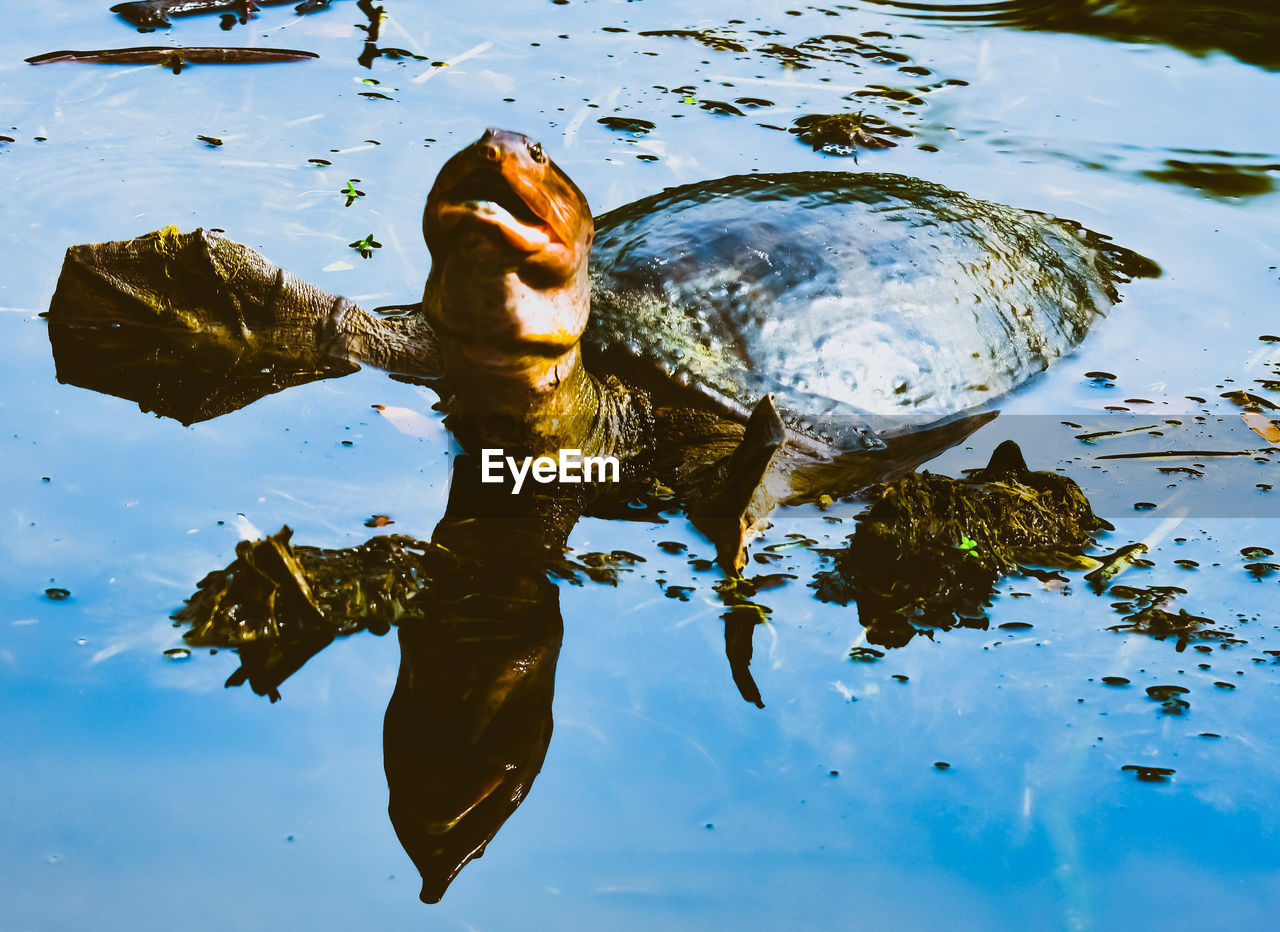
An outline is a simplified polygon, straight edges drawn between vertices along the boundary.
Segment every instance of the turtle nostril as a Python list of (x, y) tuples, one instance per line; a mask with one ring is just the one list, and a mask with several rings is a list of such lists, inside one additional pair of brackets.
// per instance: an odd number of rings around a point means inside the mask
[(482, 156), (489, 161), (499, 161), (501, 157), (501, 152), (498, 146), (491, 144), (482, 144), (480, 148)]

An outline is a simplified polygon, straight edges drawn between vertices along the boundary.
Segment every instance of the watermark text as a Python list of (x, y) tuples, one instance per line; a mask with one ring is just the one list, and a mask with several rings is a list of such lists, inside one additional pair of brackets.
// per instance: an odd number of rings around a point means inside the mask
[(518, 494), (528, 477), (541, 484), (554, 482), (567, 483), (619, 481), (620, 467), (618, 458), (613, 456), (583, 456), (580, 449), (561, 449), (557, 457), (546, 456), (517, 458), (505, 455), (502, 449), (487, 448), (482, 450), (481, 481), (485, 483), (499, 483), (504, 481), (504, 471), (513, 478), (512, 494)]

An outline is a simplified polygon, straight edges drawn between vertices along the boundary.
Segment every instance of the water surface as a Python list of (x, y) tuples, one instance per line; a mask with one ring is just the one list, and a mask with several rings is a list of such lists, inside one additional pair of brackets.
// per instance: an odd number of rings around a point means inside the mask
[[(144, 37), (103, 10), (59, 0), (8, 14), (2, 56), (0, 332), (8, 352), (0, 400), (3, 543), (0, 626), (0, 921), (6, 928), (697, 927), (809, 925), (1110, 928), (1172, 925), (1264, 927), (1279, 897), (1276, 581), (1249, 548), (1278, 550), (1275, 449), (1232, 391), (1280, 402), (1278, 328), (1276, 49), (1275, 18), (1258, 4), (1217, 5), (1226, 33), (1036, 17), (1041, 4), (1009, 4), (1011, 15), (963, 16), (967, 5), (860, 3), (826, 7), (652, 2), (505, 3), (443, 9), (386, 0), (378, 44), (423, 57), (365, 57), (368, 18), (354, 2), (303, 18), (280, 6), (226, 32), (208, 15)], [(231, 561), (236, 541), (290, 525), (298, 543), (337, 548), (366, 541), (370, 515), (389, 514), (391, 531), (427, 538), (444, 510), (452, 449), (427, 392), (372, 371), (295, 387), (192, 427), (142, 413), (128, 401), (57, 383), (43, 319), (67, 245), (132, 237), (166, 225), (220, 227), (302, 278), (369, 307), (415, 301), (428, 266), (419, 231), (421, 204), (439, 165), (489, 124), (536, 136), (601, 212), (670, 186), (747, 171), (864, 170), (911, 174), (986, 199), (1074, 219), (1159, 262), (1165, 275), (1126, 286), (1125, 299), (1074, 354), (1001, 403), (1002, 415), (928, 468), (949, 474), (980, 465), (1003, 438), (1019, 439), (1034, 468), (1065, 468), (1116, 526), (1103, 547), (1146, 541), (1152, 566), (1127, 570), (1117, 584), (1185, 588), (1167, 607), (1211, 618), (1240, 642), (1164, 640), (1106, 629), (1123, 618), (1074, 573), (1065, 585), (1019, 576), (1002, 581), (985, 624), (922, 635), (870, 664), (848, 659), (865, 637), (854, 608), (819, 602), (806, 584), (853, 527), (854, 504), (785, 509), (752, 554), (802, 535), (816, 542), (752, 562), (753, 570), (797, 577), (757, 598), (772, 611), (754, 633), (753, 671), (765, 708), (743, 701), (730, 675), (715, 574), (689, 564), (714, 552), (686, 523), (580, 521), (569, 543), (579, 553), (624, 549), (646, 558), (610, 585), (561, 586), (564, 633), (555, 680), (554, 736), (529, 797), (435, 907), (418, 902), (419, 878), (387, 821), (381, 722), (400, 662), (394, 636), (339, 639), (283, 684), (279, 703), (222, 684), (238, 664), (232, 651), (167, 658), (183, 641), (169, 619), (204, 574)], [(276, 45), (317, 51), (319, 61), (249, 67), (26, 65), (21, 59), (47, 51), (166, 43)], [(852, 158), (818, 152), (789, 131), (805, 115), (867, 112), (913, 134)], [(1190, 708), (1171, 715), (1145, 689), (1180, 684)], [(414, 409), (426, 418), (407, 434), (371, 406)], [(1245, 454), (1157, 459), (1102, 458), (1161, 449)], [(1169, 781), (1141, 782), (1124, 765), (1173, 768)], [(371, 233), (382, 246), (367, 260), (347, 245)], [(346, 205), (347, 181), (366, 194)]]

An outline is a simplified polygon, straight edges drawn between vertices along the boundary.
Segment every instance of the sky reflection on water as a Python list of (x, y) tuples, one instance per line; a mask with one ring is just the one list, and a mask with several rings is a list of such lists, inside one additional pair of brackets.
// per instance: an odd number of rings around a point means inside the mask
[[(7, 524), (0, 570), (0, 741), (0, 924), (14, 928), (568, 927), (620, 928), (818, 925), (1107, 928), (1214, 923), (1263, 928), (1280, 893), (1276, 806), (1276, 575), (1252, 578), (1240, 550), (1259, 545), (1278, 551), (1273, 460), (1204, 460), (1204, 477), (1161, 475), (1156, 462), (1095, 459), (1158, 442), (1141, 433), (1086, 445), (1061, 423), (1121, 414), (1124, 429), (1179, 418), (1160, 443), (1266, 448), (1224, 393), (1243, 387), (1279, 402), (1280, 344), (1258, 340), (1276, 332), (1275, 171), (1280, 135), (1264, 115), (1275, 96), (1273, 63), (1060, 33), (913, 21), (869, 4), (789, 15), (784, 4), (736, 6), (608, 3), (522, 4), (441, 13), (389, 2), (381, 39), (430, 59), (356, 64), (364, 39), (354, 3), (301, 19), (278, 7), (225, 34), (209, 16), (143, 38), (109, 15), (59, 1), (7, 24), (0, 80), (6, 98), (0, 334), (10, 352), (0, 404), (0, 473)], [(930, 467), (949, 474), (981, 465), (999, 440), (1019, 438), (1035, 469), (1063, 465), (1115, 527), (1105, 546), (1148, 539), (1154, 567), (1127, 571), (1117, 583), (1187, 588), (1173, 605), (1232, 626), (1248, 644), (1187, 646), (1104, 630), (1122, 618), (1072, 574), (1068, 592), (1023, 577), (1003, 580), (986, 629), (936, 632), (867, 665), (847, 659), (862, 633), (853, 609), (818, 602), (805, 584), (824, 564), (804, 547), (756, 570), (799, 577), (760, 596), (773, 612), (756, 631), (752, 669), (766, 708), (744, 703), (731, 679), (714, 576), (687, 563), (712, 551), (679, 517), (661, 525), (582, 520), (569, 541), (576, 552), (628, 549), (647, 560), (611, 586), (561, 587), (564, 637), (555, 678), (555, 733), (534, 789), (481, 859), (463, 870), (438, 907), (417, 902), (418, 879), (387, 821), (381, 723), (399, 660), (393, 636), (338, 639), (284, 684), (279, 704), (221, 684), (237, 665), (230, 651), (166, 660), (180, 637), (167, 619), (207, 571), (226, 565), (240, 537), (290, 524), (299, 543), (342, 548), (366, 540), (370, 513), (392, 514), (394, 531), (427, 537), (445, 509), (450, 448), (442, 433), (409, 437), (374, 412), (374, 403), (428, 411), (431, 394), (371, 371), (293, 388), (192, 428), (140, 413), (132, 403), (56, 383), (43, 320), (66, 245), (134, 236), (165, 225), (221, 227), (302, 278), (371, 306), (416, 300), (428, 262), (418, 231), (423, 197), (442, 159), (491, 123), (535, 134), (602, 212), (665, 187), (748, 170), (858, 169), (913, 174), (981, 197), (1075, 219), (1160, 262), (1164, 277), (1136, 283), (1080, 350), (1007, 400), (1002, 416)], [(868, 107), (844, 97), (891, 74), (904, 85), (958, 79), (882, 115), (916, 133), (897, 147), (839, 160), (782, 131), (801, 115)], [(44, 50), (155, 43), (250, 42), (315, 49), (320, 62), (252, 68), (23, 65)], [(789, 69), (758, 45), (872, 31), (931, 77), (853, 55)], [(852, 532), (852, 509), (782, 511), (763, 545), (802, 533), (831, 548)], [(1241, 188), (1202, 186), (1175, 163), (1240, 166)], [(745, 53), (640, 31), (700, 29), (744, 41)], [(1144, 691), (1162, 683), (1189, 687), (1185, 714), (1167, 714)], [(596, 123), (609, 114), (652, 120), (657, 129), (639, 138)], [(697, 100), (768, 99), (741, 117), (702, 110)], [(1141, 783), (1121, 766), (1171, 766), (1171, 782)], [(366, 261), (346, 245), (371, 231), (384, 246)], [(354, 177), (367, 196), (346, 207), (342, 189)], [(663, 595), (671, 585), (693, 587), (687, 603)]]

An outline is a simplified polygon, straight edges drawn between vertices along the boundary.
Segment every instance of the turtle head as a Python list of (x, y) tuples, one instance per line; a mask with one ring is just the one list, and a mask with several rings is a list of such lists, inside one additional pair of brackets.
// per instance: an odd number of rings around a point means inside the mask
[(541, 144), (521, 134), (490, 128), (479, 139), (445, 162), (428, 197), (423, 221), (424, 235), (433, 259), (423, 304), (430, 319), (446, 340), (451, 338), (492, 356), (495, 350), (515, 355), (561, 355), (575, 346), (586, 324), (588, 308), (587, 261), (594, 230), (590, 209), (580, 189), (546, 156)]

